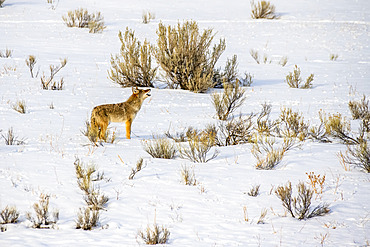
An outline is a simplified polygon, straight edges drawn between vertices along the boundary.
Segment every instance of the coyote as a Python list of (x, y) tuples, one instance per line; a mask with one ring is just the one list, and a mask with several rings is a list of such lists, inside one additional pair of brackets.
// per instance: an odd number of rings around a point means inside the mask
[(92, 111), (91, 116), (91, 129), (92, 133), (101, 139), (105, 139), (105, 135), (109, 122), (125, 122), (126, 126), (126, 138), (130, 140), (131, 132), (131, 126), (134, 119), (136, 115), (140, 109), (143, 103), (144, 99), (151, 96), (150, 93), (151, 89), (144, 90), (132, 87), (132, 94), (127, 101), (121, 103), (100, 105), (95, 107)]

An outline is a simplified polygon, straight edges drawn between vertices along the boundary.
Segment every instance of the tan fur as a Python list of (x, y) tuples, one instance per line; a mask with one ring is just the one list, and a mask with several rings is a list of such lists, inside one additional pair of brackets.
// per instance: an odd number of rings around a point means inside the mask
[(152, 91), (149, 89), (145, 90), (136, 88), (132, 88), (132, 94), (127, 101), (121, 103), (100, 105), (95, 107), (92, 111), (91, 118), (91, 131), (96, 134), (100, 139), (104, 139), (107, 128), (110, 122), (125, 122), (126, 126), (126, 138), (130, 140), (131, 132), (131, 126), (133, 121), (141, 107), (145, 99), (150, 96), (149, 92)]

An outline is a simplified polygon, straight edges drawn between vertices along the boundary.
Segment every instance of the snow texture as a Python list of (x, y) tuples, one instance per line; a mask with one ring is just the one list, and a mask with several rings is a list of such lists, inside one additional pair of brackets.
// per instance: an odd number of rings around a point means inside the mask
[[(1, 137), (0, 144), (0, 209), (15, 205), (20, 212), (19, 224), (6, 224), (7, 231), (0, 233), (0, 246), (136, 246), (145, 244), (137, 237), (137, 232), (156, 222), (170, 230), (169, 246), (367, 246), (370, 240), (370, 175), (352, 167), (350, 171), (344, 171), (336, 154), (347, 147), (339, 142), (323, 143), (306, 140), (302, 147), (288, 152), (275, 170), (256, 170), (250, 144), (217, 148), (221, 155), (205, 164), (196, 164), (178, 157), (172, 160), (154, 159), (143, 150), (142, 141), (170, 130), (175, 133), (189, 126), (204, 128), (207, 124), (216, 122), (215, 111), (210, 98), (211, 90), (204, 94), (196, 94), (188, 91), (152, 88), (152, 97), (145, 101), (133, 124), (132, 139), (126, 140), (123, 124), (110, 124), (110, 130), (118, 133), (118, 142), (94, 148), (82, 132), (94, 106), (105, 103), (114, 103), (126, 100), (131, 94), (131, 88), (121, 88), (107, 78), (111, 55), (119, 52), (118, 32), (128, 27), (134, 30), (137, 37), (155, 43), (157, 38), (156, 31), (159, 22), (172, 25), (185, 20), (196, 20), (202, 29), (211, 27), (216, 33), (215, 40), (225, 37), (227, 47), (217, 65), (223, 67), (227, 59), (237, 54), (240, 76), (245, 72), (254, 74), (253, 85), (246, 90), (247, 99), (238, 111), (243, 114), (258, 112), (265, 101), (272, 105), (271, 119), (277, 119), (282, 107), (289, 107), (301, 113), (312, 125), (319, 123), (319, 109), (331, 114), (339, 112), (350, 121), (355, 132), (359, 124), (358, 120), (352, 120), (347, 102), (361, 99), (364, 94), (370, 97), (370, 2), (366, 0), (296, 0), (272, 1), (280, 18), (276, 20), (252, 20), (250, 2), (238, 0), (167, 1), (163, 0), (119, 1), (56, 0), (53, 5), (44, 0), (6, 0), (0, 11), (0, 51), (4, 52), (7, 48), (13, 51), (11, 58), (0, 58), (0, 134), (5, 135), (11, 126), (19, 139), (25, 138), (25, 145), (6, 146)], [(323, 194), (314, 198), (313, 205), (323, 202), (330, 203), (330, 215), (300, 221), (287, 215), (273, 189), (291, 180), (294, 190), (299, 181), (308, 182), (308, 172), (326, 175)], [(85, 206), (82, 193), (77, 186), (74, 163), (77, 156), (86, 164), (95, 164), (99, 172), (104, 172), (105, 179), (97, 183), (101, 192), (109, 197), (107, 208), (102, 211), (99, 226), (90, 231), (74, 229), (78, 211)], [(33, 211), (32, 205), (37, 202), (41, 193), (50, 194), (50, 208), (59, 209), (60, 217), (55, 229), (41, 230), (31, 228), (25, 214)], [(62, 16), (80, 6), (92, 12), (101, 11), (107, 27), (101, 34), (88, 34), (88, 29), (70, 28), (63, 23)], [(63, 57), (68, 59), (67, 65), (57, 74), (57, 78), (64, 77), (65, 89), (60, 91), (42, 90), (39, 76), (47, 72), (50, 64), (57, 65)], [(292, 89), (284, 82), (285, 76), (293, 70), (295, 63), (300, 67), (304, 78), (314, 73), (313, 89)], [(185, 165), (193, 168), (199, 186), (187, 186), (181, 183), (180, 170)], [(32, 78), (24, 60), (30, 55), (35, 55), (37, 59), (35, 70), (40, 72), (38, 78)], [(258, 65), (249, 54), (250, 48), (268, 56), (272, 63)], [(131, 181), (127, 178), (140, 157), (144, 158), (145, 167)], [(24, 100), (28, 109), (24, 115), (11, 108), (17, 100)], [(156, 19), (147, 24), (142, 23), (142, 14), (145, 9), (155, 14)], [(255, 185), (261, 185), (259, 197), (251, 197), (246, 194)], [(257, 223), (262, 209), (268, 209), (263, 225)], [(283, 56), (288, 57), (288, 62), (284, 68), (278, 63)], [(338, 60), (330, 61), (329, 54), (338, 54)], [(246, 209), (247, 222), (242, 208)]]

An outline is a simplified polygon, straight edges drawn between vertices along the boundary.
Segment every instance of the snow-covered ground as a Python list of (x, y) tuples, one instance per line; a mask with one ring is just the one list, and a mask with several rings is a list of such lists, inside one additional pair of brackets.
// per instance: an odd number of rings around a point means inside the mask
[[(246, 90), (247, 99), (239, 111), (243, 113), (257, 112), (265, 101), (272, 105), (272, 120), (278, 116), (282, 107), (289, 107), (302, 113), (306, 121), (317, 125), (319, 109), (329, 113), (340, 113), (350, 119), (349, 100), (358, 100), (364, 94), (370, 97), (370, 2), (366, 0), (296, 0), (272, 1), (281, 16), (280, 20), (251, 20), (249, 1), (234, 0), (142, 1), (118, 1), (59, 0), (54, 10), (46, 0), (6, 0), (0, 11), (0, 51), (4, 52), (7, 48), (13, 51), (12, 58), (0, 58), (0, 129), (4, 135), (11, 126), (19, 139), (25, 138), (25, 145), (8, 146), (0, 139), (0, 209), (13, 205), (20, 211), (20, 223), (7, 225), (7, 231), (0, 233), (0, 246), (136, 246), (142, 244), (136, 233), (155, 221), (167, 227), (171, 233), (168, 246), (365, 246), (370, 242), (370, 176), (355, 168), (345, 171), (338, 161), (337, 152), (346, 150), (345, 145), (335, 142), (330, 144), (306, 141), (301, 148), (289, 151), (276, 169), (270, 171), (256, 170), (250, 144), (217, 148), (221, 155), (205, 164), (196, 164), (178, 157), (172, 160), (153, 159), (143, 150), (141, 140), (152, 138), (152, 134), (162, 135), (169, 129), (174, 132), (190, 126), (202, 128), (216, 120), (209, 93), (197, 94), (182, 90), (152, 89), (152, 97), (145, 102), (133, 124), (132, 140), (126, 140), (123, 124), (111, 124), (118, 133), (118, 142), (94, 149), (82, 132), (93, 107), (99, 104), (125, 101), (131, 93), (131, 88), (121, 88), (107, 78), (111, 55), (119, 52), (120, 44), (117, 33), (127, 27), (134, 29), (138, 38), (156, 42), (156, 30), (160, 21), (167, 25), (190, 19), (197, 21), (202, 28), (212, 28), (217, 33), (215, 39), (225, 38), (227, 47), (218, 64), (223, 67), (227, 58), (237, 54), (241, 76), (245, 71), (254, 75), (254, 83)], [(323, 193), (313, 204), (324, 202), (330, 203), (331, 214), (301, 221), (285, 215), (283, 208), (273, 189), (291, 180), (294, 189), (299, 181), (309, 182), (307, 176), (309, 172), (326, 176)], [(101, 213), (100, 226), (89, 232), (75, 229), (78, 210), (85, 206), (82, 193), (77, 186), (74, 163), (77, 156), (86, 164), (95, 164), (106, 179), (98, 182), (101, 192), (109, 197), (108, 207)], [(50, 207), (60, 210), (60, 218), (55, 229), (41, 230), (31, 228), (25, 214), (33, 211), (32, 206), (38, 200), (41, 193), (51, 194)], [(90, 34), (87, 29), (68, 28), (61, 19), (64, 14), (79, 7), (87, 8), (90, 12), (101, 11), (107, 27), (102, 34)], [(68, 63), (56, 77), (64, 77), (65, 89), (61, 91), (50, 91), (41, 89), (40, 78), (31, 78), (25, 59), (34, 54), (37, 59), (36, 70), (47, 73), (50, 64), (58, 65), (60, 58), (68, 58)], [(304, 79), (311, 73), (315, 75), (312, 89), (290, 89), (284, 80), (296, 63), (301, 68)], [(180, 172), (183, 165), (193, 168), (199, 186), (187, 186), (181, 183)], [(251, 48), (272, 59), (271, 64), (257, 64), (249, 54)], [(147, 166), (132, 179), (128, 179), (131, 169), (142, 156)], [(156, 19), (147, 24), (140, 23), (143, 10), (155, 13)], [(19, 100), (24, 100), (28, 111), (22, 115), (11, 108)], [(252, 186), (259, 184), (262, 188), (259, 196), (251, 197), (246, 194)], [(264, 224), (256, 224), (262, 209), (268, 209)], [(284, 67), (277, 64), (284, 55), (288, 57), (288, 64)], [(330, 61), (329, 54), (338, 54), (338, 60)], [(353, 129), (357, 129), (358, 121), (351, 121)], [(245, 222), (244, 209), (249, 220)]]

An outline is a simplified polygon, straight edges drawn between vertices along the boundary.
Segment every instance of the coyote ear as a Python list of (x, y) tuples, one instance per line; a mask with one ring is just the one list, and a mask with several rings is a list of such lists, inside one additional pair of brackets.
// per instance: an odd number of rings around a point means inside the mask
[(132, 90), (133, 94), (138, 94), (139, 92), (139, 91), (138, 87), (132, 87)]

